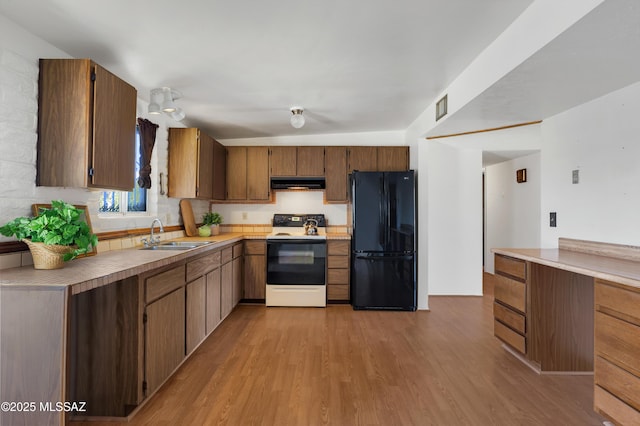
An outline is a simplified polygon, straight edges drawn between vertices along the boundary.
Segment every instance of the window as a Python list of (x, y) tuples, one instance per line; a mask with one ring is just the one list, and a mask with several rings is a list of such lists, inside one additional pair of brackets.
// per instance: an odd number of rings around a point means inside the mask
[(140, 138), (138, 125), (136, 126), (135, 147), (135, 171), (134, 175), (136, 179), (133, 190), (129, 192), (119, 191), (108, 191), (102, 192), (99, 203), (99, 214), (104, 215), (125, 215), (133, 213), (146, 213), (147, 209), (147, 190), (138, 186), (137, 179), (141, 167), (140, 160)]

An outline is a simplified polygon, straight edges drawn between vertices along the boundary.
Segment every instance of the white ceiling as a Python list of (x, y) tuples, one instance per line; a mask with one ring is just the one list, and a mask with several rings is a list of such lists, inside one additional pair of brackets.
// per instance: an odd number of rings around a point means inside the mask
[[(168, 86), (184, 93), (178, 104), (187, 114), (186, 125), (202, 128), (218, 139), (305, 134), (339, 133), (406, 129), (476, 56), (500, 34), (533, 0), (327, 0), (323, 1), (287, 0), (191, 0), (180, 2), (169, 0), (142, 1), (114, 0), (100, 2), (81, 0), (0, 0), (0, 13), (74, 57), (89, 57), (136, 87), (141, 98), (148, 100), (151, 87)], [(307, 124), (299, 131), (289, 126), (290, 106), (304, 106)]]

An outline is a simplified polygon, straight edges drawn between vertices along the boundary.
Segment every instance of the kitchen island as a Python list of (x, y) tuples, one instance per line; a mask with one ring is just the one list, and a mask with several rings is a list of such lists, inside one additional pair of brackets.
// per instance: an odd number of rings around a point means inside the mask
[(517, 356), (540, 373), (565, 374), (594, 374), (594, 410), (620, 424), (640, 424), (640, 248), (560, 238), (558, 249), (493, 249), (496, 259), (494, 318), (494, 333)]

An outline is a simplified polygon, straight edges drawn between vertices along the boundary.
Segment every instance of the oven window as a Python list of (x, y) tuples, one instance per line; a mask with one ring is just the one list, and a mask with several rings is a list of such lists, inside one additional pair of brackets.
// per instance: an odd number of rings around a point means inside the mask
[(267, 246), (267, 284), (315, 285), (325, 285), (326, 248), (326, 241), (320, 241), (308, 242), (304, 241), (268, 241)]

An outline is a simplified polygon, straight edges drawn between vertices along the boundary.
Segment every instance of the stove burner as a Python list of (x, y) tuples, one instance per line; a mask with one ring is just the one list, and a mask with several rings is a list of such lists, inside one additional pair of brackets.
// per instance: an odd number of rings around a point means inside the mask
[(279, 232), (281, 233), (276, 233), (275, 236), (288, 236), (292, 234), (289, 233), (285, 233)]

